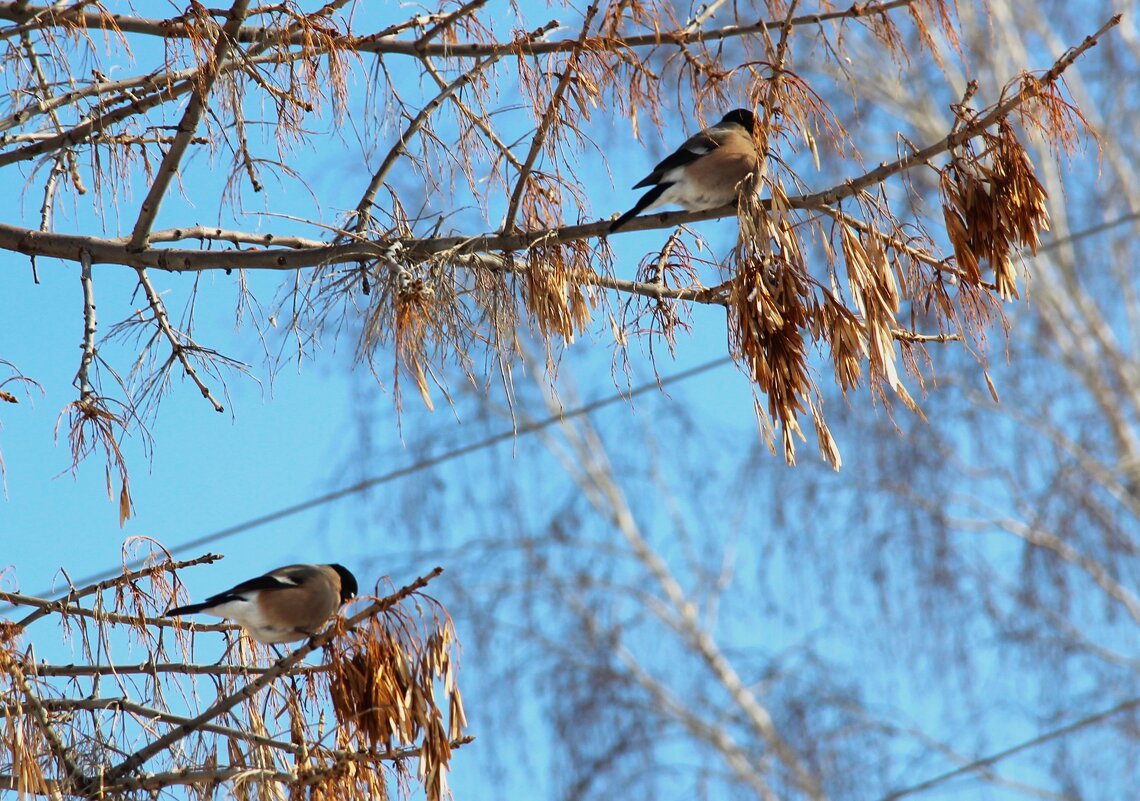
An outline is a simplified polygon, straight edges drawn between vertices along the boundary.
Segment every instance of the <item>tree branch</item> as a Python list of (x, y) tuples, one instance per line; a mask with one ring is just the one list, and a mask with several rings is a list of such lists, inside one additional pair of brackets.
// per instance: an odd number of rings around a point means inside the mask
[(24, 628), (36, 620), (54, 612), (69, 613), (77, 610), (69, 605), (84, 597), (163, 572), (172, 572), (188, 567), (204, 564), (211, 564), (223, 558), (216, 554), (208, 553), (194, 559), (176, 562), (170, 560), (148, 566), (108, 579), (94, 583), (79, 589), (72, 588), (67, 594), (54, 600), (46, 600), (29, 596), (17, 596), (20, 600), (15, 602), (41, 607), (35, 612), (17, 622), (17, 626)]
[(213, 624), (189, 623), (179, 620), (170, 620), (162, 618), (141, 618), (137, 615), (131, 615), (108, 612), (75, 606), (64, 600), (49, 600), (12, 592), (0, 591), (0, 600), (16, 605), (35, 607), (40, 611), (24, 619), (29, 620), (50, 614), (73, 615), (92, 619), (96, 621), (132, 625), (144, 624), (165, 627), (185, 628), (191, 625), (195, 630), (218, 631), (235, 631), (235, 626), (228, 624)]
[(224, 407), (213, 395), (211, 391), (201, 378), (189, 357), (189, 352), (199, 350), (198, 346), (187, 336), (185, 342), (182, 341), (182, 335), (173, 328), (161, 297), (152, 284), (145, 268), (135, 268), (139, 281), (154, 316), (155, 323), (161, 333), (171, 346), (172, 356), (178, 360), (187, 375), (198, 388), (202, 396), (209, 401), (218, 413), (224, 412)]
[(573, 79), (582, 50), (586, 47), (590, 25), (600, 9), (595, 1), (587, 8), (575, 47), (562, 67), (561, 74), (538, 126), (507, 206), (502, 225), (501, 230), (508, 233), (514, 230), (514, 221), (532, 169), (552, 127), (559, 118), (565, 92)]
[[(250, 0), (235, 0), (228, 14), (228, 21), (220, 31), (212, 56), (207, 62), (195, 84), (195, 90), (191, 96), (172, 142), (158, 169), (153, 182), (141, 206), (128, 246), (131, 250), (139, 250), (146, 247), (150, 231), (165, 194), (191, 141), (210, 99), (212, 89), (234, 46), (234, 38), (247, 14)], [(215, 401), (215, 406), (221, 412), (221, 406)], [(208, 392), (203, 388), (203, 394), (209, 398)]]
[[(575, 449), (579, 468), (583, 474), (579, 481), (596, 507), (611, 520), (631, 549), (636, 559), (657, 583), (670, 613), (662, 616), (663, 621), (672, 628), (699, 657), (747, 720), (750, 726), (787, 769), (794, 783), (809, 798), (820, 801), (825, 797), (818, 781), (780, 732), (771, 714), (744, 682), (699, 618), (696, 604), (689, 598), (663, 558), (648, 543), (613, 475), (612, 469), (605, 458), (605, 448), (588, 422), (581, 422), (577, 427), (568, 422), (561, 427)], [(732, 751), (725, 754), (731, 763)]]
[(882, 797), (879, 801), (894, 801), (929, 790), (952, 779), (980, 770), (988, 768), (1002, 760), (1055, 739), (1066, 736), (1080, 730), (1100, 723), (1111, 717), (1140, 707), (1140, 698), (1132, 698), (1105, 710), (1087, 716), (1029, 739), (1009, 748), (972, 761), (967, 764), (917, 784), (890, 793)]
[(434, 112), (446, 99), (473, 80), (481, 73), (494, 64), (502, 55), (494, 55), (479, 61), (444, 88), (422, 108), (406, 127), (396, 142), (389, 151), (371, 180), (356, 208), (355, 220), (351, 229), (358, 235), (365, 235), (371, 218), (371, 208), (379, 192), (399, 157), (407, 152), (408, 143), (423, 127)]
[(90, 368), (94, 362), (96, 349), (95, 336), (97, 327), (95, 302), (92, 275), (92, 265), (90, 252), (81, 249), (80, 256), (81, 271), (80, 277), (83, 293), (83, 315), (84, 321), (81, 362), (73, 383), (80, 393), (79, 402), (84, 403), (95, 393), (90, 376)]
[[(293, 270), (322, 265), (357, 262), (379, 257), (393, 243), (358, 241), (319, 247), (276, 248), (230, 251), (210, 251), (167, 249), (131, 252), (124, 238), (102, 238), (54, 233), (48, 234), (36, 230), (0, 223), (0, 248), (28, 254), (79, 261), (82, 248), (89, 248), (94, 263), (112, 263), (135, 267), (151, 267), (178, 272), (217, 269), (248, 269)], [(1029, 100), (1038, 96), (1084, 52), (1097, 44), (1098, 38), (1121, 21), (1118, 14), (1062, 57), (1034, 84), (1025, 83), (1010, 97), (934, 144), (828, 189), (789, 197), (788, 204), (792, 209), (823, 210), (836, 215), (831, 206), (893, 176), (923, 164), (969, 140)], [(452, 255), (482, 252), (487, 253), (523, 250), (540, 243), (575, 241), (608, 234), (609, 220), (508, 234), (487, 234), (473, 237), (455, 236), (397, 240), (409, 258), (423, 258), (448, 251)], [(717, 209), (649, 214), (633, 219), (626, 228), (631, 231), (661, 228), (724, 217), (736, 213), (733, 205)], [(770, 202), (761, 200), (762, 208), (770, 208)], [(6, 162), (0, 154), (0, 167)]]
[(24, 703), (31, 708), (31, 717), (47, 742), (52, 755), (59, 761), (69, 782), (81, 781), (85, 777), (73, 753), (63, 742), (49, 720), (42, 702), (29, 685), (26, 675), (19, 665), (15, 664), (7, 651), (0, 650), (0, 662), (4, 663), (4, 673), (16, 685), (24, 699)]
[(115, 124), (134, 116), (143, 114), (156, 107), (177, 98), (193, 89), (193, 80), (185, 79), (173, 84), (160, 84), (153, 86), (149, 94), (139, 97), (133, 97), (129, 103), (112, 111), (93, 113), (84, 121), (70, 129), (23, 147), (0, 153), (0, 167), (34, 158), (84, 142)]
[[(526, 42), (519, 47), (510, 42), (466, 42), (421, 44), (421, 39), (398, 39), (396, 34), (408, 28), (434, 24), (446, 15), (421, 15), (379, 33), (335, 38), (331, 44), (338, 49), (351, 49), (364, 53), (455, 58), (501, 56), (517, 52), (530, 56), (574, 51), (577, 39)], [(785, 26), (810, 26), (883, 15), (897, 9), (914, 5), (918, 0), (889, 0), (885, 2), (864, 4), (854, 3), (844, 10), (802, 15), (789, 20), (767, 21), (705, 29), (691, 23), (680, 29), (641, 34), (611, 39), (622, 48), (653, 47), (713, 42), (745, 37)], [(182, 21), (121, 15), (110, 15), (94, 11), (49, 8), (31, 5), (21, 0), (0, 3), (0, 17), (20, 24), (16, 27), (0, 31), (0, 39), (31, 30), (77, 24), (87, 29), (155, 36), (164, 39), (191, 36), (190, 27)], [(313, 47), (305, 32), (295, 32), (283, 37), (279, 27), (248, 25), (237, 30), (234, 40), (240, 43), (262, 42), (268, 37), (278, 37), (282, 44)]]
[[(148, 662), (129, 665), (74, 664), (60, 665), (41, 663), (24, 663), (24, 668), (38, 676), (51, 677), (73, 677), (119, 675), (151, 675), (162, 673), (185, 675), (210, 675), (214, 676), (255, 675), (266, 672), (273, 668), (249, 665), (211, 664)], [(291, 671), (289, 675), (307, 675), (327, 672), (329, 668), (324, 665), (306, 665)], [(233, 627), (223, 624), (204, 627), (195, 625), (195, 630), (210, 630), (233, 631)]]

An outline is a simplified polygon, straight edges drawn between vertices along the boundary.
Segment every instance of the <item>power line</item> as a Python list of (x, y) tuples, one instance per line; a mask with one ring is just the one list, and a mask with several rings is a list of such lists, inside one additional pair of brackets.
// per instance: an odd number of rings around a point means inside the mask
[(882, 797), (879, 801), (895, 801), (927, 790), (970, 772), (985, 769), (1013, 755), (1101, 722), (1120, 713), (1140, 707), (1140, 698), (1133, 698), (1108, 709), (1085, 717), (1046, 732), (988, 756), (977, 759), (959, 767), (914, 785), (890, 793)]
[[(373, 487), (408, 476), (495, 445), (513, 438), (535, 432), (561, 421), (587, 414), (604, 407), (695, 376), (731, 363), (730, 357), (720, 357), (663, 379), (641, 385), (625, 393), (619, 393), (602, 398), (569, 411), (514, 428), (444, 453), (305, 501), (187, 541), (170, 549), (172, 555), (193, 548), (216, 542), (259, 527), (367, 490)], [(1041, 244), (1038, 249), (1039, 253), (1109, 230), (1122, 224), (1140, 219), (1140, 210)], [(120, 566), (89, 576), (78, 582), (77, 587), (116, 577), (124, 567)], [(135, 560), (124, 565), (127, 569), (141, 566), (144, 560)]]
[[(532, 433), (569, 419), (589, 414), (602, 408), (696, 376), (731, 363), (731, 357), (724, 356), (698, 365), (665, 378), (643, 384), (626, 392), (607, 396), (567, 411), (521, 425), (394, 470), (271, 512), (187, 541), (168, 549), (172, 555), (219, 541), (273, 522), (278, 521), (390, 482), (428, 469), (515, 438)], [(88, 576), (74, 583), (81, 587), (120, 575), (123, 568), (119, 567)], [(128, 569), (142, 565), (145, 560), (139, 559), (125, 564)], [(50, 592), (36, 597), (46, 597)]]

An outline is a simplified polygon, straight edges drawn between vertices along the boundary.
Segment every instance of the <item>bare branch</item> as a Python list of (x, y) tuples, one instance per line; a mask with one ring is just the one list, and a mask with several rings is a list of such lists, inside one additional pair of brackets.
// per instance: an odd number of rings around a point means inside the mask
[(143, 268), (136, 269), (140, 283), (154, 316), (154, 321), (158, 329), (171, 346), (172, 354), (182, 366), (186, 373), (198, 388), (202, 396), (209, 401), (217, 413), (224, 412), (224, 407), (213, 395), (208, 387), (200, 377), (189, 355), (202, 349), (189, 338), (175, 331), (171, 324), (163, 301), (150, 281), (147, 271)]
[(880, 801), (898, 801), (902, 798), (924, 792), (932, 788), (964, 775), (991, 767), (998, 762), (1037, 746), (1098, 724), (1114, 716), (1140, 707), (1140, 698), (1132, 698), (1107, 709), (1084, 717), (1063, 726), (1058, 727), (1006, 749), (972, 761), (970, 763), (915, 785), (884, 795)]
[(76, 756), (63, 742), (46, 714), (44, 705), (29, 683), (24, 671), (12, 661), (10, 654), (6, 649), (0, 648), (0, 671), (14, 683), (23, 697), (23, 703), (30, 708), (32, 717), (48, 744), (52, 755), (59, 761), (69, 782), (82, 781), (83, 774), (76, 760)]
[[(195, 82), (196, 86), (181, 120), (177, 127), (177, 133), (159, 167), (148, 193), (141, 206), (128, 246), (131, 250), (139, 250), (148, 246), (149, 234), (163, 198), (179, 166), (210, 100), (210, 92), (234, 46), (233, 38), (236, 34), (248, 12), (249, 0), (236, 0), (228, 13), (228, 21), (220, 31), (213, 53)], [(205, 397), (210, 397), (208, 391), (198, 382)], [(222, 412), (221, 406), (214, 401), (215, 408)], [(145, 276), (140, 273), (140, 280), (145, 281)]]
[(80, 252), (81, 271), (80, 276), (83, 292), (84, 326), (81, 363), (73, 383), (80, 392), (79, 402), (85, 402), (95, 394), (90, 375), (90, 371), (95, 359), (95, 337), (97, 325), (96, 312), (92, 274), (91, 254), (85, 250)]
[(408, 145), (414, 136), (424, 127), (431, 116), (449, 97), (474, 80), (479, 75), (495, 63), (502, 55), (496, 55), (478, 61), (469, 70), (446, 86), (412, 119), (388, 153), (378, 169), (373, 175), (366, 191), (357, 205), (353, 230), (358, 235), (366, 234), (372, 215), (372, 207), (391, 170), (395, 165), (400, 156), (406, 154)]
[[(360, 52), (439, 57), (499, 57), (514, 52), (532, 55), (574, 51), (578, 39), (524, 42), (520, 48), (509, 42), (462, 42), (435, 44), (395, 38), (405, 28), (428, 26), (458, 15), (458, 11), (452, 13), (417, 16), (390, 30), (336, 43), (339, 47), (352, 46)], [(763, 21), (745, 25), (730, 25), (703, 30), (699, 23), (712, 14), (702, 15), (680, 29), (625, 37), (617, 40), (623, 48), (655, 47), (665, 44), (681, 46), (696, 43), (707, 43), (745, 37), (787, 25), (816, 27), (824, 23), (878, 16), (915, 5), (918, 0), (889, 0), (880, 3), (855, 4), (841, 11), (801, 15), (790, 20)], [(89, 29), (104, 29), (166, 38), (190, 35), (186, 23), (126, 16), (110, 17), (102, 13), (70, 9), (52, 13), (42, 6), (33, 6), (19, 0), (0, 3), (0, 18), (20, 23), (20, 27), (0, 31), (0, 37), (14, 35), (28, 30), (75, 22)], [(240, 43), (261, 42), (268, 36), (280, 36), (279, 30), (257, 26), (243, 26), (233, 38)], [(297, 32), (281, 38), (281, 44), (293, 46), (305, 44), (304, 34)]]
[(192, 626), (194, 630), (211, 631), (235, 631), (236, 627), (232, 625), (218, 624), (189, 623), (179, 620), (167, 620), (162, 618), (142, 619), (136, 615), (127, 615), (75, 606), (68, 600), (49, 600), (12, 592), (0, 591), (0, 601), (17, 605), (35, 607), (38, 612), (28, 616), (28, 620), (54, 613), (84, 617), (100, 623), (110, 623), (131, 625), (146, 624), (161, 627), (186, 628)]
[(596, 2), (587, 7), (578, 39), (579, 44), (571, 53), (562, 67), (561, 73), (542, 116), (512, 193), (508, 203), (501, 230), (507, 234), (515, 229), (514, 221), (536, 160), (543, 147), (552, 127), (561, 117), (563, 110), (564, 95), (568, 87), (576, 78), (575, 74), (582, 51), (587, 47), (589, 28), (599, 9)]
[[(251, 665), (233, 665), (227, 664), (207, 665), (184, 662), (146, 662), (129, 665), (114, 665), (82, 664), (60, 665), (37, 663), (25, 665), (27, 670), (37, 676), (50, 677), (117, 676), (137, 674), (142, 675), (153, 675), (163, 673), (182, 675), (202, 675), (221, 676), (256, 675), (267, 672), (274, 668)], [(327, 672), (329, 668), (323, 665), (304, 665), (290, 671), (288, 675), (299, 676)], [(210, 626), (194, 625), (194, 630), (234, 631), (234, 627), (221, 624)], [(53, 609), (46, 613), (61, 611)]]
[[(109, 588), (122, 586), (164, 572), (175, 572), (184, 568), (204, 564), (211, 564), (223, 558), (216, 554), (208, 553), (194, 559), (182, 561), (166, 561), (136, 570), (125, 572), (121, 575), (94, 583), (78, 589), (72, 588), (67, 594), (52, 601), (31, 604), (40, 607), (39, 611), (33, 613), (17, 622), (17, 626), (25, 628), (31, 623), (53, 612), (67, 612), (71, 604), (86, 596), (102, 592)], [(37, 602), (43, 600), (37, 598), (33, 600)], [(30, 596), (19, 596), (24, 599)]]

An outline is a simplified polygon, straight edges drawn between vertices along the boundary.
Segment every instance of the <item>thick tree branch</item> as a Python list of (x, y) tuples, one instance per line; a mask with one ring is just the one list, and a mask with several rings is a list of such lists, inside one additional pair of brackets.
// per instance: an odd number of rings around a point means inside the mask
[[(401, 39), (396, 36), (406, 28), (434, 25), (446, 15), (424, 15), (378, 34), (349, 36), (333, 41), (335, 48), (371, 53), (454, 58), (502, 56), (518, 52), (527, 55), (536, 55), (574, 51), (578, 39), (563, 39), (546, 42), (534, 40), (518, 45), (511, 42), (422, 43), (420, 39)], [(878, 16), (916, 4), (917, 0), (889, 0), (885, 2), (864, 4), (855, 3), (841, 11), (802, 15), (789, 20), (767, 21), (705, 29), (691, 24), (676, 30), (633, 35), (614, 39), (615, 43), (624, 48), (657, 47), (663, 45), (683, 45), (747, 37), (768, 30), (789, 26), (817, 26), (824, 23)], [(184, 22), (68, 9), (52, 10), (16, 0), (0, 3), (0, 18), (18, 23), (18, 27), (0, 30), (0, 39), (31, 29), (41, 29), (79, 23), (86, 28), (154, 36), (162, 38), (187, 37), (191, 32)], [(233, 38), (240, 43), (260, 42), (271, 36), (290, 46), (311, 45), (305, 32), (299, 31), (283, 36), (280, 27), (242, 26)]]

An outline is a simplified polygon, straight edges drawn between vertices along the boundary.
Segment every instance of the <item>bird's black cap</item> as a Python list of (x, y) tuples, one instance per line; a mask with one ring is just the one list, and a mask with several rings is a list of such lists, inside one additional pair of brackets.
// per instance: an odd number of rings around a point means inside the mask
[(347, 601), (356, 596), (358, 589), (358, 584), (354, 575), (346, 568), (339, 564), (334, 563), (329, 565), (340, 577), (340, 597), (342, 603)]
[(754, 113), (750, 110), (742, 108), (738, 108), (729, 112), (722, 118), (721, 123), (734, 123), (742, 126), (751, 134), (754, 130), (756, 121)]

